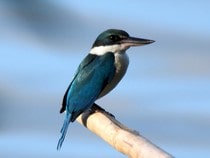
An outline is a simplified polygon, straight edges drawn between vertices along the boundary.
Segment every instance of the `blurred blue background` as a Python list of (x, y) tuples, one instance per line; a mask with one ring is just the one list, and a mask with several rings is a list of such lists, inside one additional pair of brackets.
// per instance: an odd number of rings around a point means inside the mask
[(60, 157), (64, 158), (73, 157), (113, 157), (120, 158), (125, 156), (116, 151), (102, 140), (77, 123), (71, 124), (61, 152), (56, 151), (57, 142), (60, 136), (59, 131), (63, 123), (64, 115), (60, 115), (59, 111), (64, 93), (71, 80), (78, 65), (88, 52), (99, 33), (109, 28), (123, 29), (133, 36), (152, 39), (157, 42), (147, 46), (129, 49), (130, 65), (127, 74), (115, 90), (97, 103), (115, 115), (118, 120), (129, 127), (136, 130), (156, 144), (176, 157), (187, 158), (210, 157), (210, 22), (209, 18), (210, 12), (210, 1), (204, 0), (199, 1), (187, 0), (167, 1), (163, 0), (157, 1), (136, 0), (130, 1), (78, 1), (56, 0), (52, 1), (46, 0), (0, 0), (0, 132), (0, 157), (42, 158), (46, 157), (55, 158)]

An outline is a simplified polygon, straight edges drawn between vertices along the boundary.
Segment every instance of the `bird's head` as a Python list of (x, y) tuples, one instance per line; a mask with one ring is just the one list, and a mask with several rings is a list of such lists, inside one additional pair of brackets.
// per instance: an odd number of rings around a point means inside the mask
[(97, 38), (92, 47), (90, 52), (91, 54), (102, 55), (108, 52), (118, 53), (125, 52), (129, 47), (134, 46), (139, 46), (149, 44), (154, 42), (153, 40), (138, 38), (134, 37), (130, 37), (128, 33), (122, 30), (113, 29), (109, 29), (101, 33)]

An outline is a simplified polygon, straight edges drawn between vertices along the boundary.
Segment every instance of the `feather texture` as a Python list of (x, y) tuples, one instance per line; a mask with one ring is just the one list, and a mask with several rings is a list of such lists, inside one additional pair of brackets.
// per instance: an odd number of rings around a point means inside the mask
[(65, 138), (69, 123), (75, 121), (76, 118), (83, 112), (87, 110), (92, 106), (96, 99), (97, 99), (104, 88), (113, 78), (115, 73), (116, 68), (115, 67), (115, 57), (113, 53), (108, 53), (102, 56), (98, 56), (90, 54), (83, 60), (78, 69), (64, 96), (63, 101), (62, 107), (60, 111), (61, 112), (65, 111), (66, 109), (66, 117), (61, 131), (62, 135), (58, 142), (57, 149), (60, 149)]
[(69, 112), (67, 115), (66, 113), (66, 117), (64, 121), (63, 126), (61, 130), (61, 134), (62, 134), (58, 142), (57, 146), (57, 150), (60, 150), (61, 148), (66, 135), (70, 121), (71, 115)]

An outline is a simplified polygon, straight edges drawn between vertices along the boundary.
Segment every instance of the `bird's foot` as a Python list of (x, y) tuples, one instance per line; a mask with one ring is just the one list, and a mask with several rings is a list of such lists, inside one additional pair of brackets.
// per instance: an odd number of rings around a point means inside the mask
[(82, 119), (83, 124), (86, 128), (87, 127), (87, 123), (88, 117), (92, 114), (96, 112), (100, 112), (111, 118), (115, 118), (116, 117), (112, 114), (108, 112), (104, 109), (102, 108), (98, 105), (94, 103), (92, 107), (89, 109), (83, 112)]
[(91, 113), (97, 112), (98, 111), (105, 114), (106, 115), (110, 116), (111, 117), (115, 118), (115, 116), (101, 107), (95, 103), (94, 103), (92, 107), (90, 109)]

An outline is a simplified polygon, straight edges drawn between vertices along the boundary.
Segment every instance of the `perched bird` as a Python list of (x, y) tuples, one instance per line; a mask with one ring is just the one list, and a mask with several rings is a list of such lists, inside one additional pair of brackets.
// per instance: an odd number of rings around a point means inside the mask
[(144, 39), (140, 38), (130, 37), (128, 33), (122, 30), (110, 29), (103, 32), (98, 36), (91, 49), (89, 53), (80, 64), (73, 79), (68, 88), (64, 96), (62, 106), (59, 113), (66, 111), (66, 115), (63, 126), (61, 130), (62, 135), (58, 142), (57, 149), (60, 149), (65, 138), (66, 133), (70, 122), (74, 122), (77, 117), (86, 110), (90, 109), (96, 100), (102, 97), (111, 91), (119, 82), (122, 78), (126, 72), (129, 62), (128, 56), (125, 51), (131, 46), (139, 46), (149, 44), (155, 42), (152, 40)]

